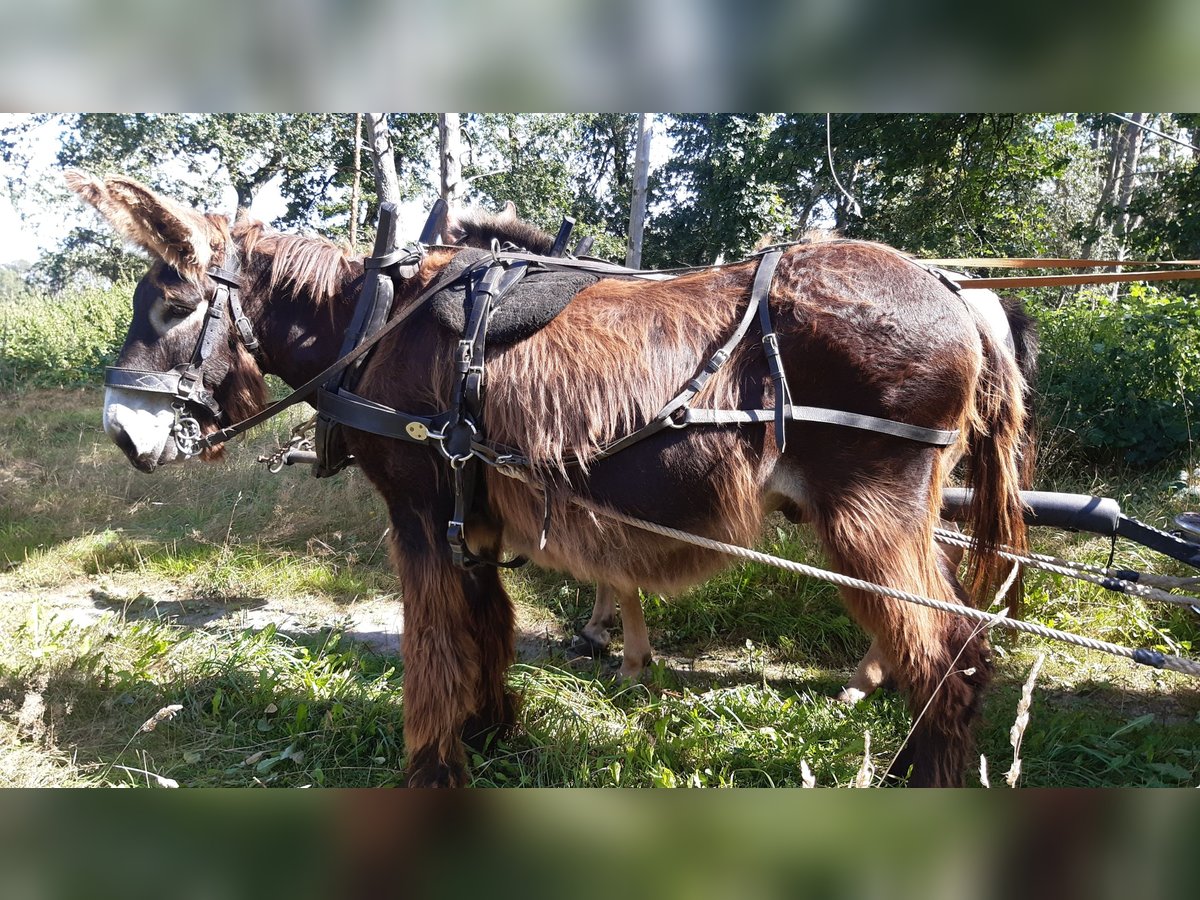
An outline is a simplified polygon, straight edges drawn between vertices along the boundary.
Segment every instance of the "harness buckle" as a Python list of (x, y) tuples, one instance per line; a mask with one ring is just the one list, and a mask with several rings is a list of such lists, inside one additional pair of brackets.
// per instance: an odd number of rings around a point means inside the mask
[(179, 373), (179, 377), (177, 391), (178, 396), (185, 401), (193, 400), (197, 387), (201, 382), (202, 378), (201, 373), (190, 369), (185, 369)]
[(666, 426), (673, 429), (681, 430), (687, 427), (691, 424), (690, 415), (691, 411), (689, 407), (685, 405), (674, 411), (665, 419)]
[(447, 539), (451, 552), (452, 560), (455, 566), (463, 569), (471, 567), (476, 561), (469, 557), (466, 545), (464, 525), (462, 521), (453, 519), (448, 522)]
[(251, 323), (247, 316), (243, 313), (235, 318), (234, 323), (240, 339), (247, 350), (252, 352), (258, 349), (260, 344), (256, 337), (254, 336)]
[(475, 342), (473, 340), (466, 339), (458, 341), (457, 356), (458, 370), (460, 374), (466, 374), (470, 367), (470, 363), (474, 353)]

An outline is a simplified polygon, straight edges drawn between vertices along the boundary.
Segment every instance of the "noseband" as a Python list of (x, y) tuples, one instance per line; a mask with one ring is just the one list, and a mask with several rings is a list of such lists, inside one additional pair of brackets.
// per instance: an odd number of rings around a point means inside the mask
[(226, 253), (228, 268), (213, 266), (206, 273), (216, 284), (190, 361), (167, 372), (156, 372), (116, 366), (105, 369), (105, 386), (166, 395), (172, 398), (175, 419), (171, 432), (177, 448), (182, 456), (192, 456), (201, 449), (202, 435), (199, 421), (187, 412), (202, 408), (219, 421), (222, 415), (221, 407), (213, 394), (204, 384), (203, 371), (204, 365), (224, 333), (222, 326), (228, 306), (239, 341), (252, 353), (260, 347), (240, 302), (241, 275), (238, 257), (233, 244), (228, 243)]

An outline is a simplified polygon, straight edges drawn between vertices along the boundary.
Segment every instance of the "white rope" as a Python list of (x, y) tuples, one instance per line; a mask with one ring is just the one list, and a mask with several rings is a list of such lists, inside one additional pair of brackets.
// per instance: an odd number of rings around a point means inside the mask
[[(1005, 549), (1000, 549), (996, 552), (1001, 558), (1052, 573), (1085, 581), (1108, 589), (1145, 599), (1186, 607), (1200, 606), (1200, 598), (1184, 595), (1172, 594), (1152, 586), (1127, 580), (1098, 567), (1038, 554), (1021, 555)], [(940, 543), (969, 549), (972, 543), (970, 538), (965, 535), (936, 527), (934, 537)]]
[(572, 502), (588, 511), (637, 528), (707, 549), (780, 568), (837, 585), (923, 606), (997, 627), (1028, 633), (1123, 657), (1143, 664), (1200, 677), (1200, 663), (1180, 657), (1146, 649), (1136, 649), (1088, 638), (956, 604), (940, 601), (832, 572), (738, 546), (695, 535), (676, 529), (643, 520), (573, 497)]

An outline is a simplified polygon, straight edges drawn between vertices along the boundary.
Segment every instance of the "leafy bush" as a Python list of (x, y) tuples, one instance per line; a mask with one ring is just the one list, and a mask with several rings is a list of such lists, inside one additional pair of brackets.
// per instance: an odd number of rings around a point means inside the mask
[(1163, 295), (1151, 287), (1133, 285), (1126, 294), (1114, 300), (1099, 292), (1083, 292), (1067, 304), (1057, 308), (1032, 308), (1039, 322), (1042, 350), (1038, 388), (1042, 396), (1042, 416), (1047, 425), (1073, 434), (1080, 450), (1119, 452), (1129, 463), (1142, 465), (1156, 462), (1189, 446), (1200, 405), (1200, 306), (1181, 297)]
[(55, 295), (29, 294), (0, 303), (0, 384), (6, 388), (25, 386), (54, 386), (99, 382), (102, 378), (104, 365), (111, 364), (118, 354), (130, 321), (132, 284), (118, 284), (107, 289), (97, 287), (77, 289)]

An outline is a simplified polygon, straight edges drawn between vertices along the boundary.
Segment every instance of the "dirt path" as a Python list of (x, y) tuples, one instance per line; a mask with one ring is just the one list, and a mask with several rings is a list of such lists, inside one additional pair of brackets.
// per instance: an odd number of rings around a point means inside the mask
[[(70, 622), (85, 627), (110, 619), (117, 621), (159, 620), (180, 626), (208, 629), (260, 630), (273, 625), (280, 634), (296, 637), (340, 627), (346, 637), (382, 655), (400, 655), (404, 623), (402, 603), (395, 596), (385, 595), (344, 604), (313, 596), (269, 597), (195, 597), (170, 582), (149, 580), (142, 576), (105, 576), (93, 579), (80, 579), (61, 586), (23, 590), (0, 589), (0, 604), (12, 612), (37, 605), (42, 621)], [(559, 623), (534, 609), (518, 608), (517, 653), (520, 660), (545, 659), (562, 647), (568, 636)]]

